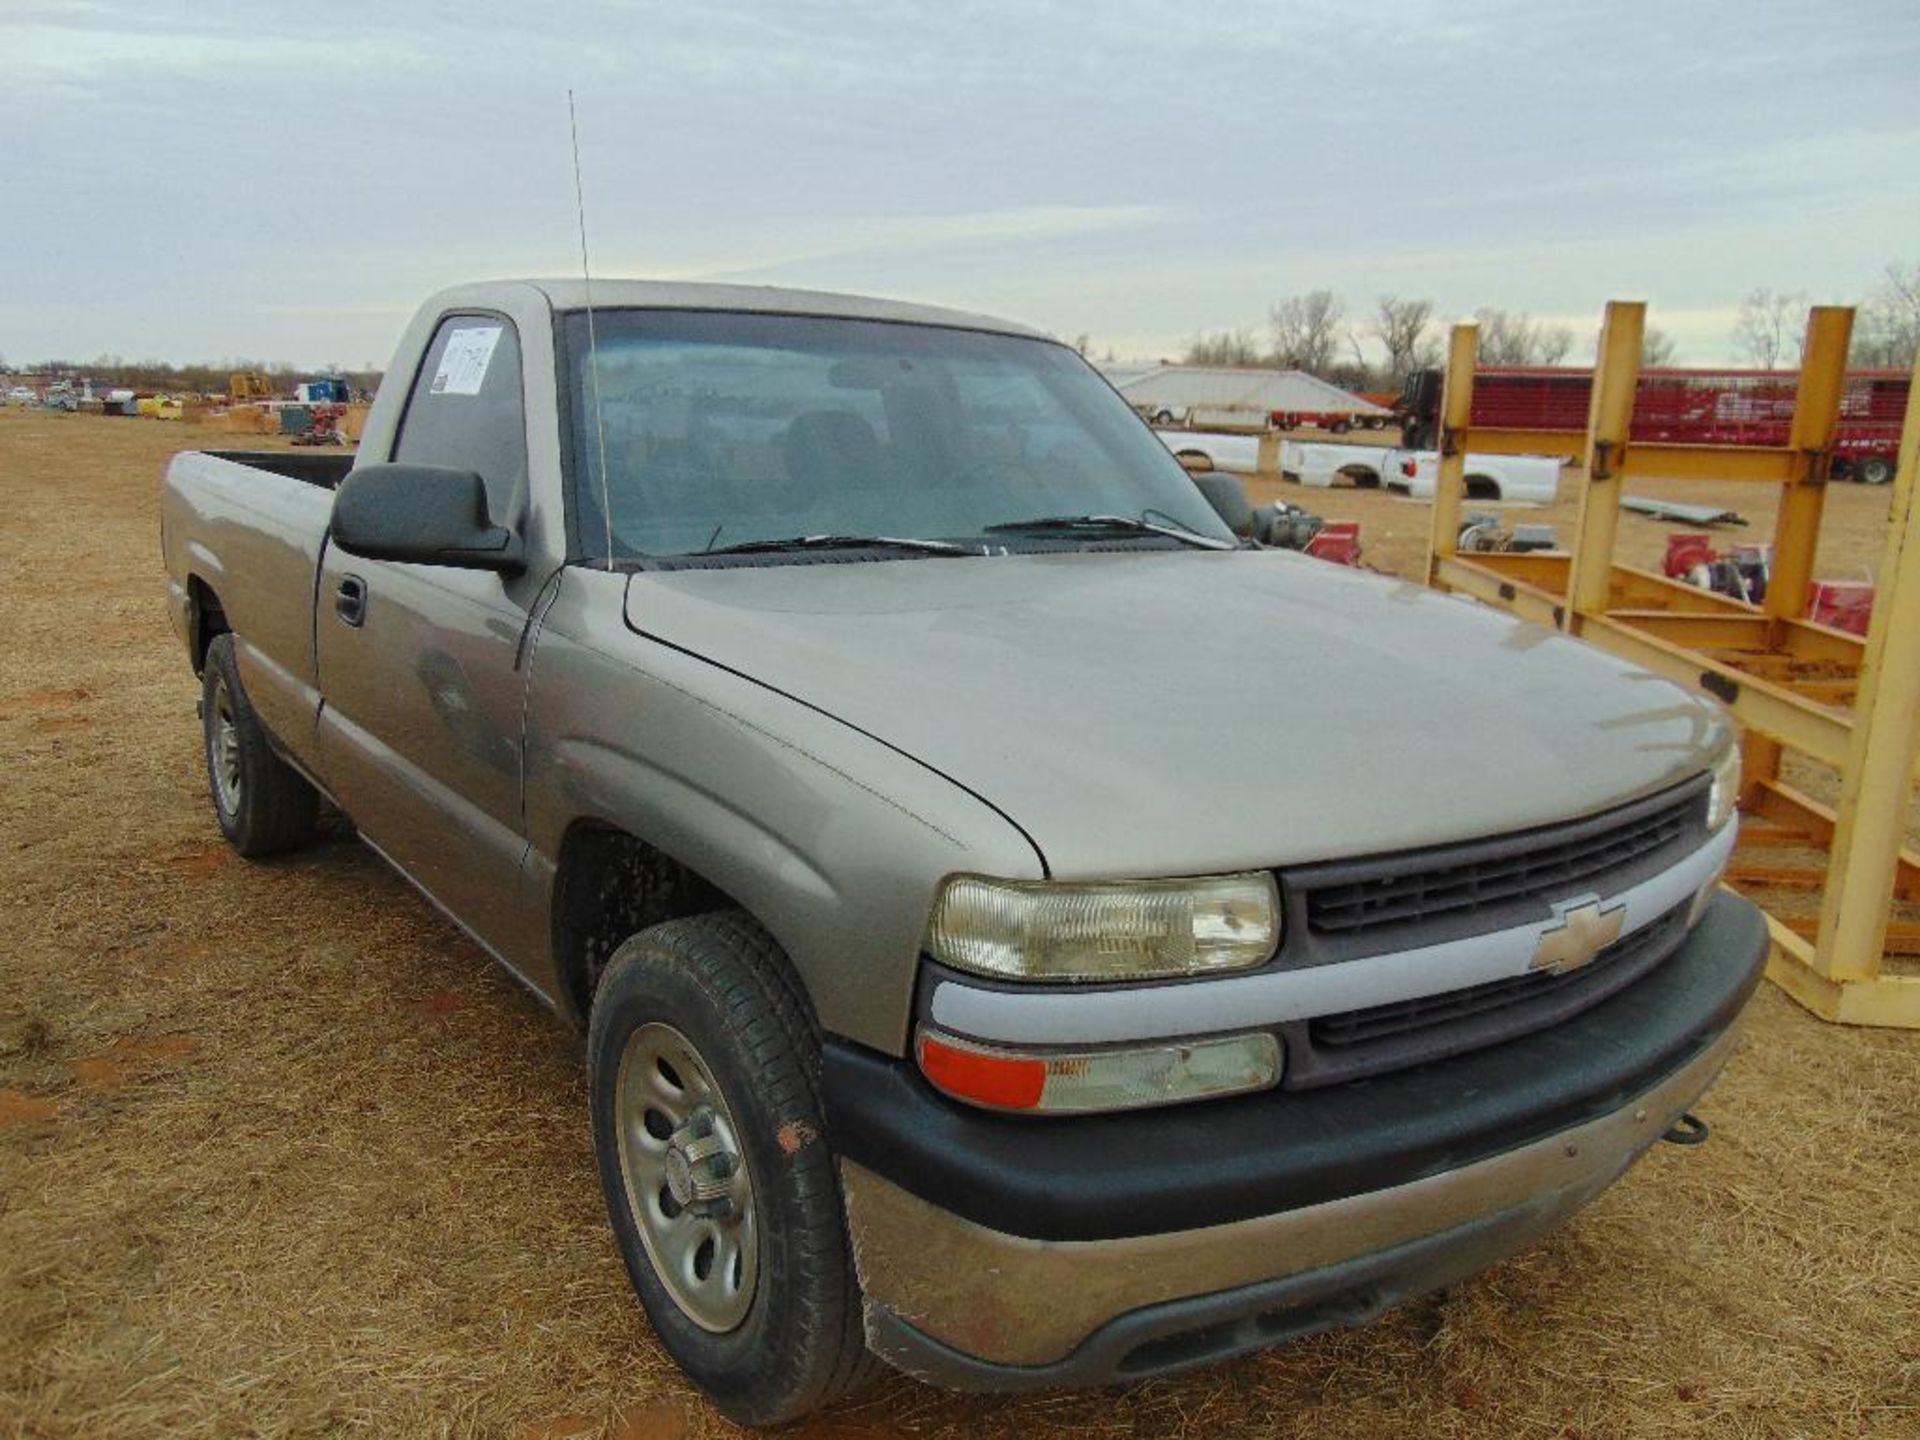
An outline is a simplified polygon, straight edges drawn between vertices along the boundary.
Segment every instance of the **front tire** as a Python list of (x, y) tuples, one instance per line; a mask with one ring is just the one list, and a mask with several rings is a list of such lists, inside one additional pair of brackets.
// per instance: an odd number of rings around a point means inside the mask
[(255, 858), (290, 850), (310, 842), (316, 832), (319, 803), (315, 789), (275, 752), (240, 683), (232, 634), (223, 632), (211, 641), (202, 670), (203, 746), (213, 807), (223, 835), (242, 856)]
[(729, 1419), (752, 1426), (788, 1421), (837, 1398), (878, 1368), (864, 1347), (859, 1289), (849, 1251), (837, 1171), (826, 1137), (819, 1091), (820, 1039), (775, 942), (743, 912), (721, 912), (662, 923), (631, 937), (614, 953), (594, 995), (588, 1036), (589, 1104), (599, 1170), (612, 1228), (638, 1296), (666, 1350)]

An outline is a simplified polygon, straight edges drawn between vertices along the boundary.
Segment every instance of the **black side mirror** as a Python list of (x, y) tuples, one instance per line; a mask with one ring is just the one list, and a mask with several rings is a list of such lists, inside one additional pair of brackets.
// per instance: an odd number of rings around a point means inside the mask
[(1241, 481), (1234, 475), (1217, 471), (1193, 473), (1193, 483), (1217, 514), (1236, 535), (1244, 539), (1253, 536), (1254, 515)]
[(404, 464), (373, 464), (354, 468), (341, 483), (335, 495), (331, 520), (331, 537), (344, 551), (365, 558), (517, 573), (525, 567), (519, 538), (509, 529), (491, 522), (483, 479), (474, 472), (436, 466)]

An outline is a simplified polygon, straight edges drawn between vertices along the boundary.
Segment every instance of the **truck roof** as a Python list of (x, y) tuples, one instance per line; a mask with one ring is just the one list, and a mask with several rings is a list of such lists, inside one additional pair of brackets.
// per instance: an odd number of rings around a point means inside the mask
[[(606, 278), (595, 278), (591, 285), (592, 303), (596, 310), (646, 308), (802, 315), (932, 325), (1046, 339), (1045, 333), (1008, 321), (963, 311), (880, 298), (769, 286)], [(504, 280), (464, 285), (439, 292), (427, 302), (430, 307), (445, 308), (450, 305), (486, 304), (505, 290), (529, 287), (542, 292), (557, 311), (580, 311), (587, 307), (587, 286), (580, 278)]]

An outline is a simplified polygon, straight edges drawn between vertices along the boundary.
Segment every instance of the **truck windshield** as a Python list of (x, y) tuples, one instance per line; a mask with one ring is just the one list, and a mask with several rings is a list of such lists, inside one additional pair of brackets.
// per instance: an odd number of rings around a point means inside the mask
[[(584, 312), (565, 319), (576, 547), (591, 561), (617, 561), (733, 550), (758, 542), (813, 536), (968, 542), (994, 550), (1091, 544), (1175, 548), (1181, 543), (1155, 527), (1231, 542), (1232, 536), (1168, 452), (1092, 369), (1068, 348), (1048, 341), (932, 326), (801, 316), (658, 310), (596, 311), (597, 393)], [(1036, 530), (992, 528), (1041, 517), (1094, 515), (1152, 522), (1136, 531), (1109, 524)], [(906, 557), (931, 552), (893, 543), (875, 553)]]

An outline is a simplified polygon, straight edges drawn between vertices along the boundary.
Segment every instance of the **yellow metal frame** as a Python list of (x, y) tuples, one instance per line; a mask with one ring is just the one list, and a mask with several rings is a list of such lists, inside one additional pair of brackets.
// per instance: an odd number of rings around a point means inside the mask
[[(1920, 901), (1920, 855), (1903, 845), (1908, 804), (1920, 765), (1920, 355), (1916, 359), (1871, 627), (1865, 639), (1805, 619), (1854, 314), (1842, 306), (1811, 310), (1788, 444), (1773, 448), (1632, 443), (1629, 431), (1645, 326), (1644, 304), (1614, 301), (1605, 308), (1586, 432), (1471, 426), (1477, 328), (1465, 323), (1452, 330), (1442, 405), (1441, 452), (1425, 579), (1569, 633), (1725, 702), (1742, 727), (1745, 771), (1741, 805), (1748, 822), (1728, 882), (1773, 891), (1821, 891), (1819, 919), (1768, 914), (1774, 944), (1768, 976), (1823, 1019), (1920, 1029), (1920, 974), (1888, 972), (1886, 957), (1920, 955), (1920, 925), (1889, 922), (1893, 900)], [(1726, 478), (1782, 487), (1766, 605), (1750, 606), (1614, 560), (1623, 481)], [(1583, 453), (1587, 477), (1571, 552), (1460, 555), (1457, 542), (1464, 492), (1464, 457), (1469, 447), (1484, 453)], [(1842, 776), (1839, 804), (1830, 810), (1781, 781), (1781, 756), (1790, 749), (1830, 766)], [(1748, 859), (1749, 847), (1795, 846), (1827, 853), (1823, 868)]]

